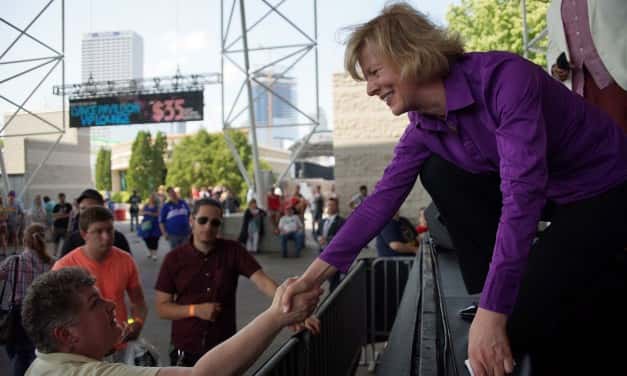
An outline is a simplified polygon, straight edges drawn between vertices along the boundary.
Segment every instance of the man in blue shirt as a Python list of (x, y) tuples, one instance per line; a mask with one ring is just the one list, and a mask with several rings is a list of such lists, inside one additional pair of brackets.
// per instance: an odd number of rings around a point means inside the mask
[(400, 218), (400, 214), (397, 212), (394, 216), (385, 226), (376, 239), (377, 252), (379, 257), (385, 257), (404, 256), (410, 254), (414, 254), (418, 251), (418, 247), (415, 243), (407, 242), (402, 231)]
[(168, 187), (167, 191), (169, 199), (162, 207), (160, 214), (160, 225), (161, 231), (165, 239), (169, 241), (171, 250), (175, 248), (186, 240), (190, 233), (189, 219), (190, 213), (189, 207), (185, 201), (180, 199), (175, 191), (172, 187)]

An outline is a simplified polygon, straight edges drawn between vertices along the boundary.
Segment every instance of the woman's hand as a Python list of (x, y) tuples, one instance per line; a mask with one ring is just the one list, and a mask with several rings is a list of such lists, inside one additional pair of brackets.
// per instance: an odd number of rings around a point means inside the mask
[(287, 313), (291, 310), (294, 297), (300, 294), (305, 293), (319, 289), (320, 287), (306, 281), (302, 276), (296, 279), (295, 279), (288, 284), (284, 294), (282, 295), (281, 303), (283, 311)]
[(289, 278), (277, 288), (270, 310), (274, 313), (281, 322), (281, 327), (285, 326), (296, 325), (305, 321), (315, 309), (318, 303), (319, 298), (323, 291), (319, 287), (313, 288), (294, 297), (289, 311), (284, 309), (282, 300), (290, 287), (297, 283), (297, 278)]
[(513, 372), (513, 360), (506, 332), (507, 315), (479, 308), (472, 323), (469, 334), (468, 347), (468, 355), (473, 372), (475, 376), (493, 375), (498, 376)]

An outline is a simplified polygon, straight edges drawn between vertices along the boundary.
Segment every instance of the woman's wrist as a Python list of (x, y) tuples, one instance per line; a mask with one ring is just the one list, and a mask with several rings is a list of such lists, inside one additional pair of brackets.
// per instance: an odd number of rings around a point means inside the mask
[(301, 278), (305, 283), (308, 287), (315, 286), (320, 286), (332, 273), (336, 269), (325, 261), (318, 257), (312, 263), (303, 274)]

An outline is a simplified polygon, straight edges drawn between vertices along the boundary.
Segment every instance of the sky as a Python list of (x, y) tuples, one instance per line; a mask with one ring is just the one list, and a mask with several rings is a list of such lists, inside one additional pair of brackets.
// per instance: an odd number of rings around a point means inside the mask
[[(144, 77), (174, 75), (178, 66), (183, 74), (221, 71), (220, 60), (220, 0), (110, 0), (106, 1), (86, 0), (65, 0), (65, 84), (78, 83), (81, 79), (81, 40), (83, 34), (91, 32), (131, 30), (140, 34), (144, 42)], [(317, 4), (318, 24), (318, 64), (320, 105), (332, 127), (333, 116), (332, 101), (332, 75), (343, 71), (343, 44), (339, 41), (347, 34), (341, 28), (367, 21), (378, 14), (386, 2), (379, 0), (318, 0)], [(24, 68), (36, 66), (38, 61), (19, 64), (0, 64), (0, 94), (18, 103), (26, 99), (33, 88), (53, 65), (48, 65), (7, 82), (1, 82)], [(274, 14), (259, 25), (249, 36), (249, 48), (303, 42), (303, 38), (299, 31)], [(54, 0), (31, 27), (28, 32), (57, 51), (61, 51), (61, 0)], [(297, 94), (299, 107), (307, 113), (315, 111), (315, 84), (314, 53), (309, 53), (292, 71), (298, 82)], [(19, 27), (27, 26), (50, 0), (20, 0), (20, 7), (15, 6), (15, 0), (0, 0), (0, 17)], [(61, 97), (52, 95), (52, 86), (61, 83), (60, 64), (27, 102), (26, 107), (33, 112), (61, 110)], [(313, 0), (286, 0), (279, 9), (307, 34), (313, 35)], [(192, 126), (215, 131), (221, 129), (221, 105), (220, 86), (214, 85), (205, 89), (205, 121)], [(0, 62), (54, 55), (50, 51), (26, 37), (22, 37)], [(450, 4), (456, 4), (460, 0), (416, 0), (408, 2), (439, 24), (445, 24), (445, 14)], [(241, 82), (235, 67), (227, 64), (224, 70), (227, 104), (232, 102)], [(246, 0), (247, 24), (251, 24), (268, 9), (261, 0)], [(17, 36), (19, 32), (0, 22), (0, 55), (4, 52)], [(251, 55), (251, 67), (257, 67), (282, 56), (279, 50), (271, 52), (260, 52)], [(12, 113), (17, 108), (0, 98), (0, 114)], [(230, 30), (231, 40), (238, 35), (240, 24), (234, 21)], [(229, 10), (234, 0), (224, 0), (225, 9)], [(280, 0), (268, 0), (274, 5)], [(0, 124), (5, 122), (1, 116)]]

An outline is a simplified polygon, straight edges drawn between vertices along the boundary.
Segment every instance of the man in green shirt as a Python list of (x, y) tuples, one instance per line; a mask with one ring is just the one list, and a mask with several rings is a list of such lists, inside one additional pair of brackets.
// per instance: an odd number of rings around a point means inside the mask
[(298, 297), (290, 313), (284, 313), (280, 306), (280, 301), (286, 287), (293, 279), (287, 281), (278, 288), (270, 307), (231, 338), (205, 354), (193, 368), (175, 367), (140, 367), (123, 364), (103, 362), (103, 359), (124, 336), (124, 332), (115, 319), (115, 305), (110, 301), (103, 299), (95, 284), (94, 279), (85, 269), (70, 267), (42, 275), (33, 282), (23, 302), (22, 313), (24, 327), (36, 346), (37, 357), (28, 370), (26, 376), (44, 375), (49, 376), (73, 375), (77, 376), (103, 374), (109, 375), (178, 376), (195, 374), (212, 375), (230, 375), (243, 373), (267, 347), (283, 327), (304, 321), (312, 312), (322, 291), (318, 290)]

